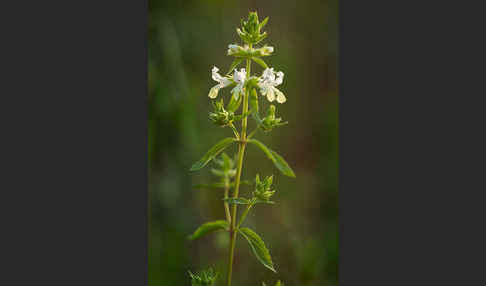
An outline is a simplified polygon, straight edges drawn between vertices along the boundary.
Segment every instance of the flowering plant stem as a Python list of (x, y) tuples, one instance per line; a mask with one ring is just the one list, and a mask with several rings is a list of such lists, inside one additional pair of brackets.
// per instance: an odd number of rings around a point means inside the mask
[[(259, 129), (268, 134), (272, 129), (286, 124), (280, 117), (276, 117), (276, 108), (272, 103), (268, 108), (266, 117), (261, 117), (259, 113), (258, 92), (270, 102), (276, 101), (281, 104), (286, 101), (285, 95), (275, 87), (282, 83), (284, 75), (282, 71), (276, 71), (268, 66), (260, 57), (272, 55), (273, 47), (265, 46), (256, 49), (252, 48), (267, 36), (266, 32), (261, 33), (261, 28), (268, 22), (268, 17), (260, 23), (256, 12), (251, 12), (248, 17), (248, 21), (242, 21), (242, 27), (237, 29), (238, 34), (245, 43), (244, 47), (234, 44), (228, 45), (228, 55), (237, 57), (230, 66), (230, 71), (224, 76), (218, 73), (219, 69), (214, 66), (211, 71), (212, 79), (218, 83), (210, 89), (208, 97), (215, 100), (221, 88), (232, 86), (231, 97), (225, 108), (224, 99), (213, 101), (214, 112), (209, 113), (210, 120), (218, 126), (231, 128), (235, 136), (222, 139), (212, 146), (200, 160), (193, 164), (190, 171), (198, 171), (212, 161), (217, 165), (217, 169), (211, 170), (214, 175), (221, 178), (218, 182), (204, 186), (224, 189), (224, 207), (226, 219), (207, 222), (198, 227), (187, 239), (194, 240), (214, 231), (224, 230), (229, 232), (229, 249), (226, 286), (231, 286), (234, 260), (236, 239), (239, 233), (245, 238), (258, 261), (269, 270), (277, 272), (268, 249), (260, 236), (252, 229), (245, 227), (241, 227), (249, 212), (255, 204), (275, 204), (270, 199), (276, 191), (272, 189), (273, 175), (260, 179), (259, 173), (255, 176), (253, 196), (249, 198), (239, 197), (240, 184), (251, 184), (247, 180), (241, 181), (245, 150), (248, 143), (260, 149), (283, 175), (294, 178), (295, 174), (283, 157), (260, 141), (253, 138)], [(217, 277), (214, 273), (206, 271), (198, 275), (190, 275), (194, 286), (211, 286)], [(235, 161), (222, 151), (234, 144), (238, 144), (238, 150)], [(261, 76), (251, 76), (251, 64), (252, 60), (264, 68)], [(255, 129), (247, 135), (248, 118), (250, 113), (256, 124)], [(237, 222), (237, 206), (247, 205)], [(234, 123), (241, 121), (241, 129), (239, 133)], [(236, 67), (246, 61), (246, 68), (236, 69)], [(241, 113), (238, 112), (242, 102)], [(216, 158), (220, 153), (222, 157)]]
[[(242, 171), (244, 154), (246, 145), (246, 139), (247, 119), (246, 115), (242, 120), (242, 124), (240, 136), (241, 139), (239, 143), (238, 156), (237, 171), (235, 181), (235, 186), (233, 196), (233, 198), (238, 198), (240, 181)], [(232, 207), (232, 211), (230, 229), (229, 233), (230, 237), (229, 255), (227, 277), (227, 286), (231, 286), (232, 270), (237, 232), (236, 229), (236, 218), (237, 206), (235, 203)], [(245, 90), (243, 101), (243, 114), (248, 113), (248, 99), (249, 91)], [(251, 60), (246, 58), (246, 67), (247, 77), (250, 77)]]
[[(228, 198), (229, 186), (229, 178), (227, 177), (225, 177), (224, 184), (224, 199), (226, 199)], [(228, 224), (231, 224), (231, 217), (228, 203), (225, 200), (224, 205), (225, 211), (227, 222), (228, 220)]]

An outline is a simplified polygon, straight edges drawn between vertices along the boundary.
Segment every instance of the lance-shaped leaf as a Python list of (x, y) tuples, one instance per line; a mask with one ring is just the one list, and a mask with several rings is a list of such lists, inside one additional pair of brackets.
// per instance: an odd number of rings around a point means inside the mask
[(263, 200), (257, 199), (255, 200), (255, 204), (261, 203), (268, 204), (275, 204), (275, 202), (267, 200)]
[(268, 21), (269, 19), (269, 17), (266, 17), (261, 23), (260, 21), (259, 27), (260, 29), (263, 28)]
[(188, 237), (188, 239), (193, 240), (198, 238), (210, 232), (216, 231), (217, 230), (224, 229), (228, 230), (229, 229), (229, 225), (227, 221), (225, 220), (216, 220), (218, 221), (208, 222), (200, 226), (193, 234)]
[(229, 198), (225, 199), (222, 199), (229, 204), (237, 204), (246, 205), (250, 203), (251, 202), (247, 199), (243, 198)]
[(248, 242), (254, 254), (259, 261), (266, 267), (276, 273), (269, 251), (266, 247), (263, 241), (255, 232), (248, 228), (238, 228), (238, 232), (242, 234)]
[(221, 152), (226, 148), (233, 143), (237, 141), (235, 138), (231, 138), (229, 137), (220, 141), (209, 150), (200, 160), (193, 164), (190, 170), (190, 171), (194, 171), (199, 170), (204, 167), (207, 163), (213, 159)]
[(237, 100), (233, 95), (232, 97), (231, 95), (230, 100), (226, 108), (228, 112), (235, 112), (241, 104), (242, 102), (242, 96), (239, 96)]
[(267, 67), (268, 69), (268, 65), (260, 58), (256, 57), (252, 57), (252, 60), (261, 66), (266, 69)]
[(248, 141), (248, 142), (252, 143), (259, 147), (267, 156), (282, 173), (287, 176), (295, 178), (295, 175), (293, 171), (285, 160), (278, 154), (274, 151), (270, 149), (261, 142), (255, 139), (252, 139)]

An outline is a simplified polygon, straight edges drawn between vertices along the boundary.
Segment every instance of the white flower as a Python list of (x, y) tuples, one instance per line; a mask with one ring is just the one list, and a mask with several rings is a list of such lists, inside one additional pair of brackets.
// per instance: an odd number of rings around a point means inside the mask
[(262, 51), (263, 51), (268, 54), (273, 53), (274, 49), (272, 46), (267, 46), (263, 47)]
[(230, 55), (238, 56), (242, 56), (246, 54), (250, 51), (250, 49), (248, 45), (244, 45), (243, 47), (236, 44), (229, 44), (228, 47), (227, 54)]
[(280, 71), (276, 73), (274, 72), (273, 68), (266, 68), (263, 72), (258, 84), (260, 88), (261, 95), (267, 96), (267, 99), (271, 102), (276, 99), (278, 103), (284, 103), (286, 100), (286, 98), (282, 92), (274, 87), (280, 85), (283, 81), (284, 73)]
[(238, 52), (240, 47), (238, 45), (234, 44), (230, 44), (228, 45), (228, 49), (227, 53), (228, 55), (232, 55)]
[(244, 81), (246, 77), (246, 72), (245, 68), (243, 68), (239, 71), (235, 70), (233, 77), (235, 82), (240, 83), (244, 82)]
[(271, 46), (265, 46), (261, 48), (260, 47), (259, 51), (262, 56), (269, 56), (272, 52), (273, 54), (274, 48)]
[(214, 66), (212, 70), (212, 79), (217, 82), (218, 82), (218, 84), (211, 88), (211, 89), (208, 96), (211, 98), (216, 98), (220, 89), (225, 87), (231, 84), (231, 80), (226, 77), (221, 76), (218, 72), (219, 70), (218, 68)]
[(236, 84), (237, 82), (237, 85), (231, 91), (234, 97), (237, 98), (242, 92), (243, 94), (243, 89), (246, 77), (246, 72), (245, 68), (243, 68), (239, 71), (235, 70), (233, 75), (233, 79)]

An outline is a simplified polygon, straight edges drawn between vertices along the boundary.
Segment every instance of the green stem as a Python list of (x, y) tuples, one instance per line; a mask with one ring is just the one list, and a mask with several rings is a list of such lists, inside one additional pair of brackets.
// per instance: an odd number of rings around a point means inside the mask
[[(227, 220), (230, 225), (231, 223), (231, 217), (228, 203), (225, 200), (224, 205), (226, 217)], [(225, 177), (225, 182), (224, 195), (224, 199), (226, 199), (228, 198), (229, 184), (229, 178)]]
[[(242, 129), (240, 135), (241, 140), (239, 144), (238, 157), (237, 171), (235, 181), (235, 187), (233, 195), (233, 198), (238, 198), (240, 182), (241, 175), (244, 155), (246, 144), (247, 117), (245, 116), (242, 120)], [(227, 286), (231, 286), (232, 272), (234, 253), (237, 232), (236, 231), (236, 216), (237, 206), (235, 203), (232, 207), (231, 223), (229, 235), (230, 235), (229, 257), (228, 266), (227, 282)], [(242, 114), (248, 113), (248, 98), (249, 92), (245, 90), (243, 101), (243, 110)], [(249, 78), (250, 74), (251, 60), (248, 58), (246, 61), (246, 77)]]

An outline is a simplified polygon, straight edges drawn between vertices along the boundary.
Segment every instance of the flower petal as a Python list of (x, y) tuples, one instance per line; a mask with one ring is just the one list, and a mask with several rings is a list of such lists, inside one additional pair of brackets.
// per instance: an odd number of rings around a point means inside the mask
[(284, 73), (280, 71), (276, 73), (277, 77), (275, 81), (275, 85), (273, 86), (277, 86), (280, 85), (283, 81)]
[(275, 88), (272, 88), (276, 91), (275, 92), (277, 95), (276, 99), (278, 103), (282, 103), (286, 102), (286, 98), (282, 92)]
[(269, 101), (271, 102), (275, 100), (275, 96), (274, 92), (272, 88), (268, 88), (266, 91), (266, 95), (268, 100)]
[(247, 69), (243, 68), (238, 71), (236, 69), (233, 75), (233, 78), (235, 82), (241, 83), (241, 82), (245, 81), (246, 75), (246, 70)]
[(208, 97), (213, 99), (217, 97), (220, 87), (219, 89), (219, 85), (215, 85), (217, 86), (212, 87), (209, 92)]

